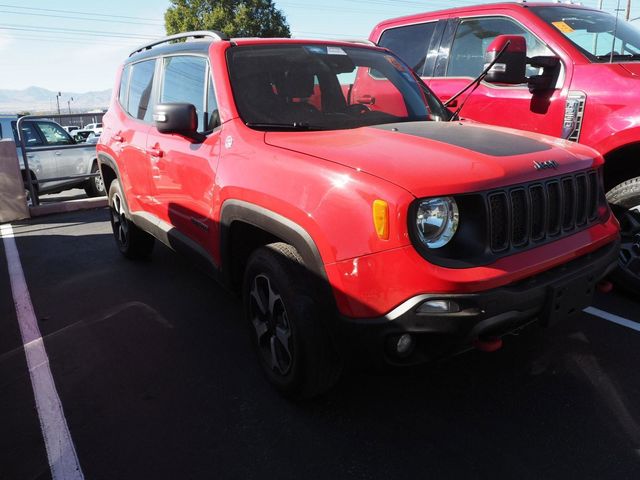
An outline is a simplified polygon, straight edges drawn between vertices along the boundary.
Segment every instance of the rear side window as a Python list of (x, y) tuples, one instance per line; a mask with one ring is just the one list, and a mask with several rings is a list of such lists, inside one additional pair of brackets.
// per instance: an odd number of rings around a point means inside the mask
[(155, 66), (155, 59), (137, 63), (133, 65), (130, 77), (128, 99), (126, 109), (130, 115), (141, 120), (148, 121), (152, 120), (152, 113), (151, 96)]
[[(23, 135), (25, 139), (25, 143), (27, 147), (32, 146), (42, 146), (43, 142), (39, 134), (36, 130), (34, 124), (31, 122), (25, 122), (21, 124), (22, 135)], [(17, 145), (20, 145), (20, 140), (17, 133), (17, 122), (12, 122), (11, 124), (15, 141)]]
[(172, 56), (164, 59), (164, 74), (160, 99), (160, 103), (187, 103), (195, 105), (198, 116), (198, 131), (201, 132), (205, 131), (205, 77), (207, 69), (207, 62), (205, 58), (192, 56)]
[(119, 89), (119, 103), (126, 109), (127, 102), (126, 104), (128, 89), (128, 84), (130, 71), (131, 69), (130, 64), (124, 67), (121, 78)]
[[(483, 17), (485, 18), (465, 19), (461, 21), (456, 32), (451, 51), (446, 77), (475, 77), (481, 73), (484, 67), (484, 53), (491, 42), (499, 35), (519, 35), (525, 37), (527, 48), (527, 56), (552, 55), (554, 54), (530, 32), (520, 25), (509, 19), (501, 17)], [(540, 70), (527, 66), (527, 76), (538, 74)]]
[(436, 23), (432, 22), (390, 29), (385, 31), (381, 37), (379, 45), (393, 51), (413, 69), (417, 73), (421, 75), (423, 71), (429, 43), (434, 32)]

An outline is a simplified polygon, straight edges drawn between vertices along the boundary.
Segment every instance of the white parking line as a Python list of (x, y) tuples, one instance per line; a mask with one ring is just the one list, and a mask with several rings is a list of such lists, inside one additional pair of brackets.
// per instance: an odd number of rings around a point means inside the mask
[(583, 310), (584, 312), (601, 318), (611, 322), (631, 329), (640, 332), (640, 323), (619, 316), (599, 309), (594, 307), (589, 307)]
[(0, 235), (3, 240), (9, 273), (12, 292), (35, 399), (38, 414), (52, 476), (54, 480), (80, 480), (84, 479), (60, 400), (51, 372), (48, 358), (34, 312), (11, 225), (0, 225)]

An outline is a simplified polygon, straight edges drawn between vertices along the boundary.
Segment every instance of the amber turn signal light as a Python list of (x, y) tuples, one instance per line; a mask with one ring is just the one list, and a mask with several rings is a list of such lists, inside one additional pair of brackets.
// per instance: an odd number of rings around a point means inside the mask
[(389, 240), (389, 210), (387, 202), (383, 200), (378, 199), (373, 202), (372, 208), (373, 216), (373, 220), (376, 232), (378, 237), (383, 240)]

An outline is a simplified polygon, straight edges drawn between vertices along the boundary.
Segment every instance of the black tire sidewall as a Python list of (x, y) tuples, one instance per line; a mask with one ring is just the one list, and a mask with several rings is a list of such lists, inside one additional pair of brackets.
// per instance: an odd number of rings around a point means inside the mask
[[(270, 251), (263, 247), (254, 252), (249, 260), (243, 283), (243, 302), (245, 319), (251, 335), (253, 345), (263, 370), (271, 383), (284, 394), (294, 395), (299, 392), (302, 385), (305, 366), (305, 347), (301, 337), (305, 333), (300, 331), (301, 327), (301, 320), (312, 313), (313, 301), (299, 287), (299, 283), (292, 278), (297, 276), (286, 267), (286, 260), (278, 258), (278, 254)], [(285, 376), (274, 372), (266, 362), (260, 350), (257, 337), (251, 320), (250, 293), (254, 279), (259, 275), (263, 275), (268, 278), (275, 293), (281, 296), (287, 315), (291, 332), (293, 355), (291, 368)]]
[(113, 220), (113, 214), (111, 210), (114, 208), (114, 196), (117, 195), (119, 196), (124, 208), (124, 214), (127, 219), (129, 214), (120, 185), (118, 180), (113, 180), (109, 189), (108, 200), (110, 220), (115, 241), (121, 253), (126, 255), (129, 253), (131, 242), (131, 228), (129, 228), (127, 235), (127, 240), (125, 244), (121, 242)]

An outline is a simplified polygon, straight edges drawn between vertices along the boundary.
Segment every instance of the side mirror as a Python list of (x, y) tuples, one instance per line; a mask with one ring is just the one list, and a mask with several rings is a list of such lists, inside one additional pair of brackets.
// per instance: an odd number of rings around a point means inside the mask
[(177, 134), (195, 140), (199, 140), (201, 135), (197, 133), (198, 123), (197, 112), (194, 105), (186, 103), (166, 103), (162, 104), (157, 104), (154, 108), (153, 118), (156, 127), (160, 133), (169, 134)]
[(560, 69), (560, 58), (553, 56), (537, 56), (529, 59), (528, 63), (533, 67), (542, 69), (542, 74), (531, 76), (528, 80), (528, 86), (530, 93), (543, 92), (553, 89), (556, 84)]
[(494, 61), (500, 52), (505, 49), (495, 65), (487, 73), (485, 80), (490, 83), (513, 84), (520, 84), (526, 82), (526, 66), (527, 62), (526, 47), (526, 43), (524, 37), (515, 35), (498, 35), (487, 48), (484, 56), (485, 66)]

